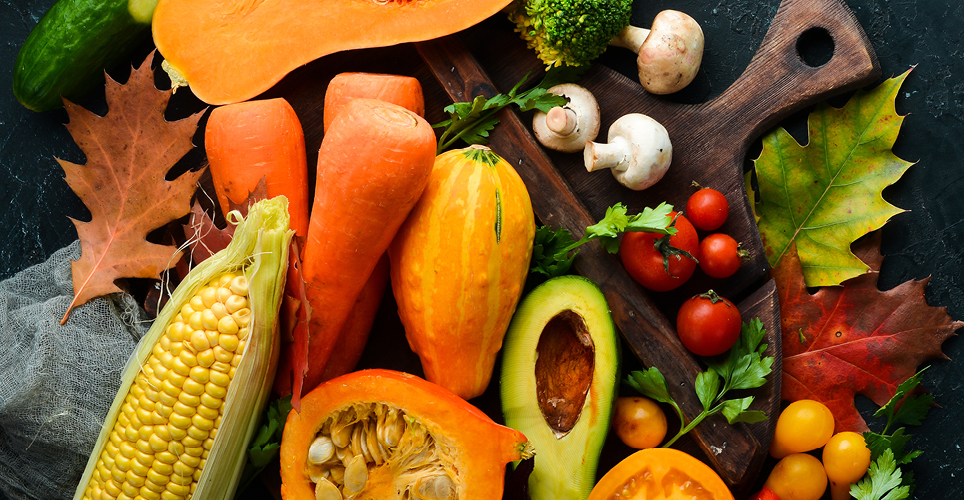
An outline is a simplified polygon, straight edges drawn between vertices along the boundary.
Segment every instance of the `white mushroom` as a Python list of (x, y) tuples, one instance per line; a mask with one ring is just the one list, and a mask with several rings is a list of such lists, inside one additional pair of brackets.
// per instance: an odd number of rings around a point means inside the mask
[(687, 86), (695, 78), (701, 63), (704, 45), (704, 35), (699, 25), (690, 15), (674, 10), (663, 10), (655, 17), (650, 30), (627, 25), (609, 44), (626, 48), (638, 54), (637, 62), (640, 83), (648, 91), (654, 94), (668, 94), (676, 92)]
[(600, 124), (600, 112), (598, 104), (592, 93), (583, 87), (575, 84), (561, 84), (550, 88), (548, 92), (565, 97), (569, 100), (568, 104), (550, 109), (548, 113), (537, 111), (533, 118), (533, 130), (536, 137), (542, 145), (550, 149), (565, 152), (574, 152), (582, 150), (587, 142), (594, 140), (598, 135)]
[(612, 124), (608, 133), (608, 144), (592, 142), (587, 143), (584, 150), (584, 158), (586, 169), (590, 172), (608, 168), (622, 185), (637, 191), (650, 187), (662, 178), (670, 166), (672, 159), (672, 147), (667, 130), (658, 122), (649, 116), (637, 113), (631, 113), (621, 117)]

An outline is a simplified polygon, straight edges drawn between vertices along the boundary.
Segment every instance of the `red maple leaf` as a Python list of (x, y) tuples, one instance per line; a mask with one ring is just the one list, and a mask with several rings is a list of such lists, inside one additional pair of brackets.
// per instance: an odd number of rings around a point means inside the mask
[(108, 78), (106, 88), (107, 114), (101, 117), (73, 103), (64, 102), (69, 117), (68, 130), (87, 158), (87, 165), (79, 165), (59, 160), (66, 174), (66, 181), (93, 215), (90, 222), (74, 220), (82, 250), (81, 258), (71, 264), (75, 297), (64, 317), (65, 322), (71, 309), (95, 297), (122, 291), (115, 282), (122, 278), (159, 278), (161, 272), (175, 265), (182, 253), (174, 246), (154, 244), (145, 239), (150, 232), (187, 214), (200, 172), (186, 172), (170, 182), (164, 178), (172, 166), (193, 147), (192, 141), (201, 113), (170, 123), (163, 116), (172, 92), (154, 88), (154, 75), (148, 62), (152, 55), (138, 69), (133, 71), (127, 84), (122, 85)]
[(807, 290), (795, 248), (771, 274), (776, 282), (781, 306), (783, 358), (782, 396), (784, 400), (814, 399), (826, 403), (836, 418), (836, 431), (864, 431), (869, 428), (854, 406), (855, 394), (863, 394), (879, 405), (886, 404), (900, 383), (915, 373), (919, 365), (928, 360), (946, 357), (941, 350), (942, 343), (964, 324), (949, 317), (944, 307), (931, 307), (925, 302), (924, 292), (928, 279), (908, 281), (884, 292), (877, 289), (877, 275), (883, 258), (880, 252), (880, 231), (854, 244), (854, 254), (871, 268), (873, 272), (845, 281), (842, 286), (821, 288), (813, 295)]

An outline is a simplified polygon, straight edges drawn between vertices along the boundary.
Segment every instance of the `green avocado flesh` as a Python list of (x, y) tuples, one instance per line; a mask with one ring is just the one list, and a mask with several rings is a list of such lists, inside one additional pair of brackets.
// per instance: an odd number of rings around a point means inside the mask
[(563, 276), (551, 279), (538, 286), (524, 298), (516, 310), (504, 340), (501, 376), (501, 402), (506, 425), (523, 432), (536, 449), (534, 468), (529, 478), (529, 494), (532, 500), (584, 500), (592, 490), (600, 453), (609, 429), (611, 412), (619, 378), (620, 342), (607, 303), (600, 289), (590, 280), (577, 276)]

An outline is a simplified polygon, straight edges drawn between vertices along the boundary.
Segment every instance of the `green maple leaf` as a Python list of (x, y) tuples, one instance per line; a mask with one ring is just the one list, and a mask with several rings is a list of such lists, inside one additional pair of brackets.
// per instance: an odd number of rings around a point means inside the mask
[(858, 91), (843, 108), (835, 108), (825, 103), (818, 105), (808, 118), (809, 144), (802, 146), (782, 127), (763, 137), (763, 150), (755, 165), (760, 200), (755, 208), (759, 228), (771, 266), (776, 267), (792, 245), (796, 245), (807, 286), (832, 286), (869, 271), (869, 267), (852, 254), (850, 246), (859, 237), (879, 228), (893, 216), (903, 211), (884, 200), (881, 193), (884, 188), (896, 182), (912, 164), (897, 157), (891, 150), (904, 117), (896, 114), (894, 100), (910, 69), (899, 77), (888, 79), (873, 89)]

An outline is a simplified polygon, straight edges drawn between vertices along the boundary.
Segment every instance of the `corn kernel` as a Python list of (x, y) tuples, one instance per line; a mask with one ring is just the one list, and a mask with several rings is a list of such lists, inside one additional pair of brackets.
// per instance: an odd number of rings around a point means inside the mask
[(153, 410), (153, 406), (152, 404), (150, 409), (138, 406), (138, 407), (135, 411), (135, 415), (138, 420), (143, 424), (147, 424), (152, 421), (151, 414)]
[(248, 299), (245, 297), (236, 295), (232, 295), (230, 298), (225, 301), (225, 306), (227, 311), (232, 314), (240, 310), (248, 307)]
[(205, 388), (204, 384), (202, 384), (192, 379), (185, 380), (182, 390), (192, 395), (199, 396), (205, 392)]
[(247, 327), (240, 328), (237, 335), (238, 335), (239, 340), (245, 340), (250, 330), (250, 328), (246, 326)]
[(115, 497), (122, 491), (118, 485), (116, 481), (111, 478), (106, 481), (104, 487), (105, 492), (109, 494), (110, 496)]
[(179, 355), (179, 359), (184, 362), (184, 364), (190, 367), (197, 366), (198, 362), (195, 354), (189, 351), (185, 350)]
[(154, 425), (146, 424), (141, 426), (138, 430), (138, 439), (148, 441), (150, 437), (154, 435)]
[(170, 433), (169, 426), (165, 424), (166, 425), (155, 425), (155, 436), (164, 442), (164, 449), (166, 449), (167, 443), (172, 439)]
[(251, 310), (248, 308), (243, 308), (231, 314), (240, 327), (245, 327), (250, 324), (251, 314)]
[[(200, 401), (201, 405), (207, 408), (216, 410), (222, 406), (223, 400), (215, 398), (206, 392), (200, 396)], [(200, 408), (198, 410), (200, 413)]]
[(238, 337), (235, 335), (221, 334), (218, 339), (218, 344), (225, 350), (230, 352), (234, 352), (238, 349), (239, 343)]
[(192, 334), (190, 340), (192, 345), (198, 353), (211, 347), (210, 343), (208, 339), (203, 330), (195, 330)]
[(199, 294), (197, 294), (190, 299), (189, 303), (194, 311), (197, 312), (207, 309), (207, 305), (204, 302)]
[(198, 352), (197, 357), (198, 362), (199, 366), (207, 368), (211, 367), (216, 361), (213, 349), (208, 349), (203, 351)]
[(174, 425), (169, 425), (169, 431), (172, 438), (172, 442), (182, 440), (187, 435), (186, 431), (186, 427), (182, 428)]
[[(211, 365), (211, 370), (227, 374), (230, 368), (230, 360), (225, 361), (218, 361)], [(233, 353), (230, 354), (233, 360)]]
[(217, 345), (212, 348), (217, 362), (226, 363), (230, 363), (234, 357), (234, 353), (225, 349), (221, 345)]
[(200, 429), (205, 431), (209, 431), (213, 429), (214, 425), (214, 421), (197, 414), (191, 418), (193, 425)]
[[(193, 425), (187, 429), (188, 437), (201, 442), (209, 436), (208, 430), (201, 429), (195, 425)], [(186, 442), (184, 446), (187, 446)]]
[(142, 498), (145, 500), (160, 500), (160, 493), (151, 490), (146, 484), (140, 488), (138, 497), (135, 497), (135, 500), (138, 500), (138, 498)]
[(122, 494), (129, 496), (132, 500), (139, 492), (139, 487), (135, 487), (134, 485), (130, 483), (126, 481), (121, 485)]
[(200, 465), (200, 460), (201, 460), (199, 456), (193, 456), (187, 453), (183, 453), (185, 454), (180, 455), (180, 461), (190, 468), (195, 469)]
[[(135, 443), (135, 459), (145, 465), (150, 465), (154, 458), (154, 452), (147, 440), (139, 439)], [(132, 462), (132, 470), (134, 466)]]
[(187, 392), (183, 392), (178, 396), (178, 401), (188, 406), (196, 407), (200, 404), (200, 400), (198, 396), (191, 394)]
[[(174, 427), (170, 429), (173, 439), (180, 439), (184, 436), (176, 437), (174, 428), (180, 429), (186, 431), (187, 428), (190, 427), (191, 423), (190, 417), (182, 415), (176, 412), (171, 415), (170, 420), (170, 425)], [(186, 432), (183, 434), (186, 435)]]
[(229, 314), (225, 305), (221, 302), (215, 302), (210, 308), (211, 311), (219, 320)]
[[(163, 451), (156, 453), (155, 458), (156, 456), (157, 463), (155, 463), (155, 468), (159, 462), (161, 464), (171, 465), (177, 461), (177, 456), (168, 451)], [(168, 476), (171, 473), (167, 473)]]
[(184, 500), (184, 496), (173, 493), (170, 491), (166, 490), (163, 492), (161, 492), (161, 499), (164, 500)]
[(203, 329), (203, 324), (201, 320), (201, 312), (195, 310), (188, 319), (188, 325), (194, 330), (199, 330)]
[(196, 411), (196, 407), (187, 405), (181, 402), (182, 401), (177, 401), (172, 407), (174, 414), (172, 414), (170, 418), (173, 419), (175, 415), (187, 417), (190, 417), (194, 415)]
[(207, 418), (212, 420), (216, 418), (220, 415), (220, 411), (218, 409), (210, 408), (204, 405), (199, 405), (197, 408), (197, 414), (203, 416), (201, 417)]
[(242, 276), (238, 276), (231, 280), (229, 287), (234, 294), (242, 296), (248, 296), (248, 283), (246, 277)]
[[(209, 371), (210, 381), (209, 386), (211, 382), (212, 383), (223, 388), (226, 388), (230, 382), (229, 376), (225, 373), (217, 371)], [(217, 396), (213, 394), (211, 395), (217, 397)], [(223, 395), (221, 398), (223, 399)]]
[(218, 280), (217, 286), (223, 288), (227, 288), (230, 283), (238, 276), (233, 273), (224, 273)]
[[(164, 439), (155, 432), (148, 440), (149, 443), (152, 449), (155, 453), (167, 449), (168, 445), (168, 441)], [(165, 428), (166, 433), (166, 425), (164, 426), (157, 426)]]
[[(186, 497), (190, 492), (190, 484), (194, 481), (190, 474), (193, 474), (193, 469), (186, 479), (179, 476), (175, 475), (171, 482), (167, 483), (167, 491), (179, 496), (181, 498)], [(185, 484), (179, 484), (179, 481), (183, 481)]]
[(208, 286), (203, 288), (198, 292), (198, 296), (201, 298), (202, 302), (206, 308), (210, 308), (217, 300), (217, 286)]
[(191, 369), (190, 374), (190, 378), (196, 382), (203, 384), (208, 382), (210, 375), (209, 376), (210, 370), (200, 366), (196, 366)]
[(182, 323), (184, 322), (183, 318), (188, 318), (195, 311), (190, 304), (190, 302), (184, 304), (181, 308), (179, 313), (180, 319), (175, 318), (175, 322)]
[(208, 382), (205, 386), (205, 392), (214, 398), (219, 399), (223, 399), (226, 395), (227, 390), (224, 386), (220, 386), (212, 382)]
[(136, 428), (132, 426), (128, 426), (123, 429), (124, 437), (128, 440), (132, 442), (136, 440), (138, 436), (138, 433)]
[(184, 476), (191, 476), (193, 473), (195, 468), (185, 463), (183, 459), (187, 457), (183, 455), (179, 455), (180, 459), (173, 465), (174, 469), (174, 472), (172, 476), (172, 479)]
[[(161, 362), (162, 366), (169, 369), (171, 368), (171, 364), (176, 355), (170, 352), (166, 352), (159, 356), (158, 357)], [(160, 374), (158, 374), (158, 378), (162, 378)]]

